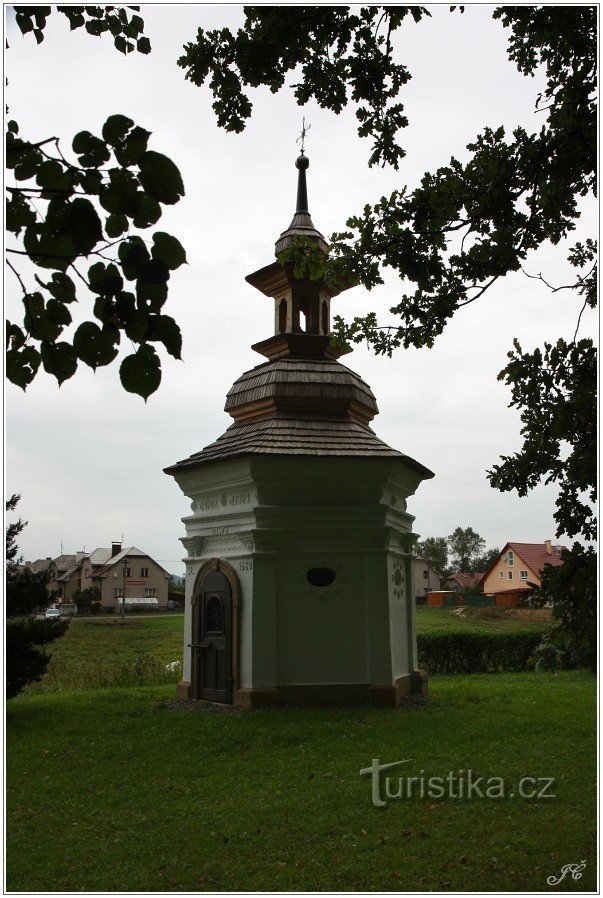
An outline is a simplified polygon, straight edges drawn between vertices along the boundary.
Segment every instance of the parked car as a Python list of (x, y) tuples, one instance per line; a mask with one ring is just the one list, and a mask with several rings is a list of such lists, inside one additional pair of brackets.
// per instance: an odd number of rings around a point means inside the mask
[(61, 616), (60, 612), (58, 608), (48, 608), (46, 611), (44, 616), (45, 620), (60, 620)]

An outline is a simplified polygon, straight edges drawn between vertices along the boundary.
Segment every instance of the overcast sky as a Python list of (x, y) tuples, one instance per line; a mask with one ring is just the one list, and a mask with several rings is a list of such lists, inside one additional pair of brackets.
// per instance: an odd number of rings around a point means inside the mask
[[(414, 76), (402, 95), (410, 125), (401, 135), (407, 154), (399, 171), (367, 168), (371, 143), (358, 137), (352, 109), (337, 117), (310, 104), (301, 111), (289, 90), (253, 92), (254, 113), (243, 135), (228, 134), (216, 127), (208, 89), (191, 86), (176, 63), (184, 43), (194, 39), (198, 27), (236, 26), (243, 21), (242, 6), (143, 6), (141, 13), (154, 51), (148, 56), (118, 54), (107, 35), (97, 38), (69, 28), (66, 17), (53, 12), (40, 47), (8, 21), (7, 104), (23, 135), (35, 141), (58, 135), (68, 150), (74, 133), (86, 129), (98, 134), (108, 115), (121, 112), (154, 133), (148, 146), (171, 157), (180, 168), (187, 192), (182, 202), (167, 209), (156, 227), (179, 236), (190, 262), (172, 275), (166, 311), (179, 322), (184, 336), (183, 363), (162, 353), (163, 379), (159, 391), (146, 402), (122, 391), (116, 363), (95, 373), (84, 365), (60, 388), (43, 370), (25, 393), (10, 383), (6, 388), (6, 493), (21, 492), (20, 515), (30, 523), (19, 540), (28, 559), (103, 546), (118, 538), (147, 551), (173, 573), (183, 573), (182, 518), (190, 504), (163, 468), (214, 441), (232, 422), (222, 409), (229, 386), (244, 371), (263, 361), (248, 347), (273, 333), (272, 303), (244, 282), (245, 275), (272, 261), (276, 236), (288, 225), (295, 206), (297, 145), (302, 115), (312, 123), (307, 141), (309, 200), (314, 223), (327, 237), (363, 206), (404, 185), (414, 188), (424, 172), (466, 156), (465, 147), (485, 125), (537, 129), (541, 122), (532, 109), (543, 78), (525, 79), (506, 58), (506, 34), (487, 6), (469, 6), (463, 15), (449, 13), (447, 5), (430, 7), (433, 18), (401, 29), (396, 51)], [(343, 360), (372, 386), (381, 411), (372, 426), (380, 438), (434, 470), (436, 478), (421, 485), (409, 505), (420, 537), (447, 535), (457, 526), (473, 526), (492, 547), (510, 540), (539, 542), (554, 537), (554, 488), (541, 486), (524, 499), (490, 488), (485, 470), (520, 446), (518, 413), (508, 407), (509, 389), (496, 379), (516, 336), (526, 350), (562, 336), (571, 340), (580, 308), (568, 292), (553, 293), (518, 272), (495, 285), (480, 302), (459, 311), (431, 350), (398, 350), (392, 359), (377, 357), (361, 346)], [(370, 293), (357, 287), (333, 301), (333, 312), (349, 318), (375, 309), (384, 324), (402, 289), (393, 275)], [(567, 283), (566, 247), (546, 247), (531, 256), (525, 268), (557, 284)], [(6, 317), (19, 321), (21, 309), (15, 284), (7, 278)], [(572, 242), (594, 232), (594, 208), (589, 206)], [(581, 335), (594, 333), (594, 313), (583, 314)], [(26, 281), (33, 285), (32, 270), (22, 267)]]

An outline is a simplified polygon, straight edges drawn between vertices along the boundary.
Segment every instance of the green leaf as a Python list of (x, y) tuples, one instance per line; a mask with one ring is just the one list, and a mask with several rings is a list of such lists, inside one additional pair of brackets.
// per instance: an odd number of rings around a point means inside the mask
[(22, 181), (31, 179), (36, 173), (40, 163), (34, 158), (28, 158), (18, 162), (17, 163), (14, 168), (14, 175), (16, 180)]
[(146, 36), (139, 39), (136, 44), (138, 52), (146, 55), (151, 52), (151, 45), (149, 40)]
[(69, 238), (75, 249), (77, 254), (88, 255), (103, 237), (102, 225), (95, 208), (88, 199), (78, 197), (66, 202), (61, 199), (53, 199), (49, 204), (47, 212), (47, 222), (53, 231), (53, 236), (59, 237), (64, 236)]
[(19, 128), (18, 124), (15, 120), (10, 120), (7, 125), (8, 130), (12, 133), (14, 134), (18, 134)]
[(138, 308), (142, 310), (153, 311), (159, 311), (163, 306), (167, 298), (168, 292), (167, 284), (152, 284), (138, 279), (136, 287), (136, 295)]
[(12, 193), (7, 200), (6, 205), (6, 228), (13, 234), (18, 235), (24, 227), (35, 222), (36, 218), (36, 214), (23, 194), (17, 193)]
[(101, 262), (97, 262), (90, 267), (88, 271), (88, 279), (91, 291), (101, 295), (114, 296), (118, 294), (123, 288), (123, 280), (119, 271), (116, 265), (111, 262), (107, 267)]
[(139, 177), (140, 182), (148, 195), (152, 198), (164, 204), (175, 204), (184, 194), (184, 187), (180, 173), (177, 167), (168, 157), (154, 151), (147, 151), (141, 157), (139, 161), (140, 172)]
[(75, 135), (72, 144), (73, 151), (78, 155), (79, 163), (84, 167), (98, 167), (107, 162), (110, 158), (110, 152), (104, 142), (87, 131), (82, 131)]
[(101, 329), (93, 322), (85, 322), (76, 329), (73, 339), (73, 348), (78, 358), (95, 370), (98, 367), (108, 365), (118, 355), (117, 343), (119, 343), (119, 330), (106, 324)]
[(159, 260), (165, 263), (171, 270), (175, 270), (187, 261), (186, 257), (186, 253), (180, 242), (174, 237), (164, 232), (157, 232), (153, 234), (153, 247), (151, 252), (153, 259)]
[(51, 191), (50, 195), (52, 198), (52, 192), (61, 192), (70, 193), (72, 189), (71, 179), (60, 163), (55, 160), (49, 160), (44, 162), (39, 166), (36, 177), (36, 182), (39, 186), (47, 189)]
[(109, 213), (133, 217), (137, 212), (140, 204), (137, 180), (132, 172), (121, 169), (110, 169), (110, 184), (102, 187), (99, 196), (101, 206)]
[(49, 291), (53, 297), (63, 302), (69, 303), (76, 300), (76, 291), (74, 282), (70, 277), (63, 273), (54, 272), (50, 282), (44, 285)]
[(77, 358), (71, 345), (63, 341), (56, 343), (52, 342), (42, 341), (40, 346), (42, 363), (46, 372), (55, 376), (60, 386), (64, 381), (72, 377), (75, 373), (77, 369)]
[(55, 298), (48, 300), (46, 307), (46, 313), (49, 319), (56, 324), (61, 325), (67, 325), (71, 323), (72, 317), (66, 305)]
[(6, 348), (20, 349), (25, 344), (26, 336), (21, 329), (21, 328), (7, 320), (6, 323)]
[(102, 136), (105, 142), (112, 146), (116, 146), (122, 142), (135, 123), (129, 118), (120, 114), (113, 114), (107, 119), (102, 129)]
[(76, 259), (77, 253), (69, 236), (64, 234), (56, 236), (52, 234), (48, 226), (44, 223), (32, 223), (26, 227), (23, 242), (24, 247), (33, 262), (40, 267), (53, 269), (64, 272), (71, 263)]
[(162, 342), (168, 352), (176, 359), (181, 359), (182, 341), (182, 337), (180, 329), (176, 322), (170, 316), (158, 315), (150, 315), (146, 339), (150, 341), (158, 341)]
[(27, 386), (34, 378), (40, 365), (41, 357), (39, 352), (32, 346), (27, 345), (19, 349), (11, 349), (6, 352), (6, 375), (11, 382), (25, 390)]
[(133, 218), (133, 223), (135, 227), (144, 229), (156, 223), (162, 215), (161, 207), (159, 203), (141, 191), (137, 195), (139, 203), (138, 208)]
[[(63, 327), (48, 315), (48, 311), (44, 304), (44, 299), (41, 293), (36, 292), (32, 294), (26, 294), (23, 298), (23, 302), (25, 309), (24, 322), (24, 326), (26, 330), (34, 339), (39, 340), (45, 339), (51, 341), (55, 340), (60, 334)], [(49, 302), (56, 302), (56, 300), (52, 300)]]
[(107, 236), (113, 239), (120, 236), (124, 233), (128, 231), (129, 225), (126, 215), (112, 214), (106, 219), (105, 228)]
[(135, 354), (127, 356), (120, 365), (120, 378), (123, 386), (126, 391), (140, 395), (146, 400), (159, 387), (161, 380), (161, 367), (159, 358), (153, 347), (143, 344), (139, 348)]
[(136, 125), (121, 144), (114, 147), (115, 156), (120, 165), (127, 166), (137, 164), (141, 156), (147, 149), (148, 139), (152, 133)]
[(118, 255), (121, 262), (124, 275), (128, 280), (133, 280), (138, 277), (143, 267), (150, 259), (148, 251), (143, 241), (140, 237), (136, 236), (121, 243), (118, 250)]

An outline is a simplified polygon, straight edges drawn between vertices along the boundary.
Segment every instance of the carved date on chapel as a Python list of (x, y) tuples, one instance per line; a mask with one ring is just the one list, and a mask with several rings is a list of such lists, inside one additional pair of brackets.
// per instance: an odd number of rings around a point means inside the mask
[(224, 494), (206, 497), (198, 501), (198, 511), (210, 511), (228, 507), (235, 507), (248, 504), (251, 500), (251, 492), (240, 492), (228, 495)]

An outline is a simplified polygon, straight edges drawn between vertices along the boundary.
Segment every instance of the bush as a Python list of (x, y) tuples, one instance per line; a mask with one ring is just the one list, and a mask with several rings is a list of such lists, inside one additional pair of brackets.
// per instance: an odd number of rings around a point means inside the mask
[(28, 683), (37, 682), (42, 678), (48, 666), (50, 658), (45, 652), (39, 650), (38, 646), (48, 644), (54, 641), (65, 633), (69, 625), (68, 621), (43, 621), (30, 618), (19, 619), (13, 618), (6, 621), (6, 690), (7, 698), (11, 698), (19, 694)]
[(419, 666), (427, 670), (429, 674), (443, 674), (491, 672), (511, 672), (524, 671), (530, 666), (528, 662), (542, 641), (542, 634), (539, 630), (508, 633), (483, 633), (453, 632), (424, 635), (417, 635)]

